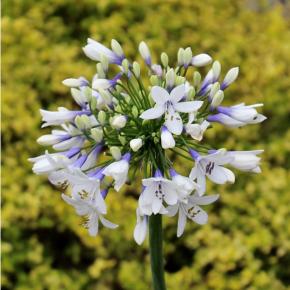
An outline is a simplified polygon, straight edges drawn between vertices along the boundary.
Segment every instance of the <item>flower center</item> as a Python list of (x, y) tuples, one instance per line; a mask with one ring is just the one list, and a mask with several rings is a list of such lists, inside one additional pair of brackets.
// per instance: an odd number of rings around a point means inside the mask
[(213, 169), (214, 169), (215, 163), (213, 162), (209, 162), (206, 166), (206, 173), (210, 175), (211, 174)]
[(190, 218), (194, 218), (196, 215), (200, 213), (200, 209), (198, 209), (194, 206), (190, 208), (187, 210), (188, 215)]
[(162, 190), (162, 186), (160, 182), (159, 181), (158, 186), (155, 191), (155, 196), (160, 200), (162, 200), (163, 199), (165, 195)]

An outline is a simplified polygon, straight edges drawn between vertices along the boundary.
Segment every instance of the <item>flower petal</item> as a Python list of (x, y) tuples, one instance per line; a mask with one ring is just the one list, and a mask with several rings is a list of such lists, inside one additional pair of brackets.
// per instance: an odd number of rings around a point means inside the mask
[(169, 100), (169, 94), (164, 88), (157, 86), (153, 86), (153, 88), (151, 90), (151, 95), (153, 99), (157, 105), (161, 105), (165, 104), (165, 102)]
[(197, 206), (196, 207), (195, 205), (194, 210), (198, 213), (191, 219), (198, 224), (203, 225), (207, 223), (208, 219), (208, 215), (201, 207)]
[(187, 102), (181, 102), (174, 104), (174, 109), (179, 112), (189, 113), (192, 112), (196, 111), (202, 106), (203, 102), (204, 101), (189, 101)]
[(155, 215), (156, 214), (160, 211), (162, 204), (162, 200), (158, 199), (159, 198), (154, 198), (152, 204), (152, 211)]
[(143, 112), (140, 116), (140, 118), (148, 120), (153, 119), (159, 118), (160, 117), (164, 114), (165, 110), (165, 107), (163, 106), (156, 106)]
[(215, 195), (203, 196), (199, 196), (195, 195), (190, 197), (190, 202), (195, 204), (202, 205), (207, 205), (212, 203), (216, 201), (219, 197), (219, 195), (217, 194)]
[(168, 112), (166, 115), (165, 120), (165, 124), (167, 128), (170, 132), (174, 134), (179, 135), (181, 134), (183, 129), (183, 125), (182, 120), (179, 114), (180, 113), (174, 112)]
[(184, 212), (180, 209), (179, 212), (178, 220), (177, 231), (177, 237), (179, 237), (183, 234), (186, 224), (186, 223), (187, 218)]
[(185, 86), (186, 85), (182, 84), (178, 86), (173, 89), (170, 94), (170, 100), (174, 103), (176, 103), (180, 101), (185, 95)]
[(111, 222), (106, 219), (101, 215), (100, 216), (100, 220), (103, 225), (108, 228), (113, 229), (117, 228), (118, 226), (118, 225)]
[(169, 205), (173, 205), (177, 203), (178, 198), (177, 194), (174, 187), (173, 189), (172, 186), (173, 185), (167, 185), (163, 184), (163, 189), (165, 194), (164, 198), (165, 202)]

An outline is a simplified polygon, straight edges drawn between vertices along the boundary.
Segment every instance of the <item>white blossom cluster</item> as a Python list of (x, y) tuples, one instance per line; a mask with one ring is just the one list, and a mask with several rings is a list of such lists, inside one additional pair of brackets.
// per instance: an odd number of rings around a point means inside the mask
[[(40, 110), (44, 127), (53, 126), (51, 134), (41, 136), (37, 141), (43, 146), (52, 146), (53, 152), (46, 151), (44, 155), (29, 159), (33, 164), (33, 171), (37, 174), (46, 174), (51, 183), (64, 189), (69, 186), (70, 194), (62, 194), (63, 200), (74, 208), (77, 214), (85, 218), (85, 225), (91, 236), (98, 234), (99, 222), (106, 227), (114, 229), (118, 226), (106, 219), (107, 207), (105, 201), (107, 195), (112, 188), (118, 192), (126, 182), (135, 180), (136, 174), (142, 174), (142, 191), (139, 197), (137, 211), (137, 221), (133, 236), (139, 245), (146, 237), (149, 216), (159, 214), (170, 216), (178, 215), (177, 236), (181, 236), (184, 231), (187, 219), (191, 220), (199, 224), (207, 224), (208, 216), (202, 207), (218, 200), (219, 195), (205, 195), (207, 178), (217, 184), (234, 183), (235, 175), (227, 166), (245, 171), (259, 173), (259, 155), (264, 150), (246, 151), (228, 151), (224, 149), (213, 148), (201, 142), (207, 129), (218, 123), (228, 127), (238, 127), (261, 122), (267, 118), (255, 110), (263, 104), (248, 105), (240, 104), (229, 107), (221, 106), (225, 91), (236, 79), (240, 70), (236, 67), (231, 69), (221, 78), (221, 65), (207, 54), (193, 55), (190, 48), (179, 48), (175, 67), (170, 66), (167, 54), (162, 52), (160, 65), (153, 63), (148, 46), (142, 41), (139, 46), (139, 51), (148, 69), (143, 78), (139, 63), (130, 61), (126, 58), (122, 48), (116, 40), (112, 40), (111, 49), (89, 38), (83, 50), (87, 57), (97, 62), (96, 73), (90, 81), (83, 77), (64, 79), (63, 84), (69, 87), (78, 109), (72, 110), (60, 107), (55, 111)], [(176, 172), (171, 158), (174, 154), (183, 158), (188, 162), (192, 162), (192, 170), (188, 176), (183, 176)], [(204, 77), (196, 69), (208, 65), (212, 66)], [(192, 76), (190, 81), (188, 75)]]

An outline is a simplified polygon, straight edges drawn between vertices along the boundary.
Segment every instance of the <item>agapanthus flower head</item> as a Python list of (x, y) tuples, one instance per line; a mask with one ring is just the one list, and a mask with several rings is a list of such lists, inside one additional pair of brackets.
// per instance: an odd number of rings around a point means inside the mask
[[(202, 207), (218, 200), (219, 195), (206, 195), (206, 181), (222, 184), (235, 182), (235, 176), (230, 168), (257, 173), (261, 172), (259, 155), (264, 150), (244, 151), (237, 151), (215, 148), (203, 141), (209, 128), (215, 127), (216, 122), (229, 127), (238, 127), (261, 122), (267, 118), (256, 111), (262, 104), (249, 105), (241, 104), (228, 107), (221, 105), (226, 95), (226, 91), (237, 78), (239, 70), (236, 66), (229, 70), (221, 80), (221, 64), (205, 53), (194, 53), (190, 47), (178, 49), (176, 65), (171, 65), (171, 61), (166, 53), (161, 54), (161, 63), (153, 63), (153, 56), (145, 42), (140, 42), (139, 51), (149, 73), (144, 74), (138, 62), (127, 59), (122, 47), (116, 40), (112, 40), (111, 49), (92, 39), (89, 39), (83, 50), (87, 57), (97, 62), (97, 70), (91, 82), (81, 76), (66, 79), (62, 83), (70, 88), (72, 97), (79, 109), (68, 109), (61, 107), (54, 111), (40, 110), (44, 127), (53, 126), (52, 132), (37, 139), (39, 144), (52, 147), (54, 151), (31, 159), (34, 173), (47, 175), (50, 182), (64, 189), (69, 187), (71, 193), (62, 194), (62, 199), (76, 210), (77, 214), (85, 218), (85, 226), (93, 237), (98, 233), (99, 221), (106, 227), (114, 229), (118, 226), (103, 218), (107, 213), (106, 197), (114, 190), (119, 191), (126, 184), (136, 183), (136, 174), (142, 172), (142, 187), (136, 209), (137, 221), (133, 236), (139, 245), (145, 240), (149, 216), (160, 214), (170, 216), (178, 215), (177, 235), (181, 236), (185, 228), (186, 221), (190, 220), (201, 225), (208, 221), (208, 216)], [(192, 170), (184, 176), (177, 172), (175, 163), (170, 160), (173, 155), (179, 156), (192, 165)], [(196, 68), (211, 65), (204, 77)], [(148, 76), (150, 86), (146, 86), (142, 75)], [(188, 70), (193, 70), (193, 80), (187, 77)], [(111, 65), (116, 67), (111, 73)]]

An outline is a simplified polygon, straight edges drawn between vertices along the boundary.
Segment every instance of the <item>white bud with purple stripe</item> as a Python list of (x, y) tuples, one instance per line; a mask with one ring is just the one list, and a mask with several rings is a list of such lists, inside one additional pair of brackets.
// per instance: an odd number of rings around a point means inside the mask
[(149, 49), (147, 45), (143, 40), (139, 45), (139, 51), (142, 57), (145, 61), (146, 64), (150, 67), (151, 67), (151, 55)]
[(161, 131), (161, 145), (163, 149), (175, 148), (175, 142), (174, 138), (172, 134), (167, 128), (166, 126), (162, 126)]
[(191, 64), (196, 67), (202, 67), (207, 65), (211, 63), (212, 62), (212, 58), (207, 54), (204, 53), (200, 54), (193, 56), (191, 60)]

